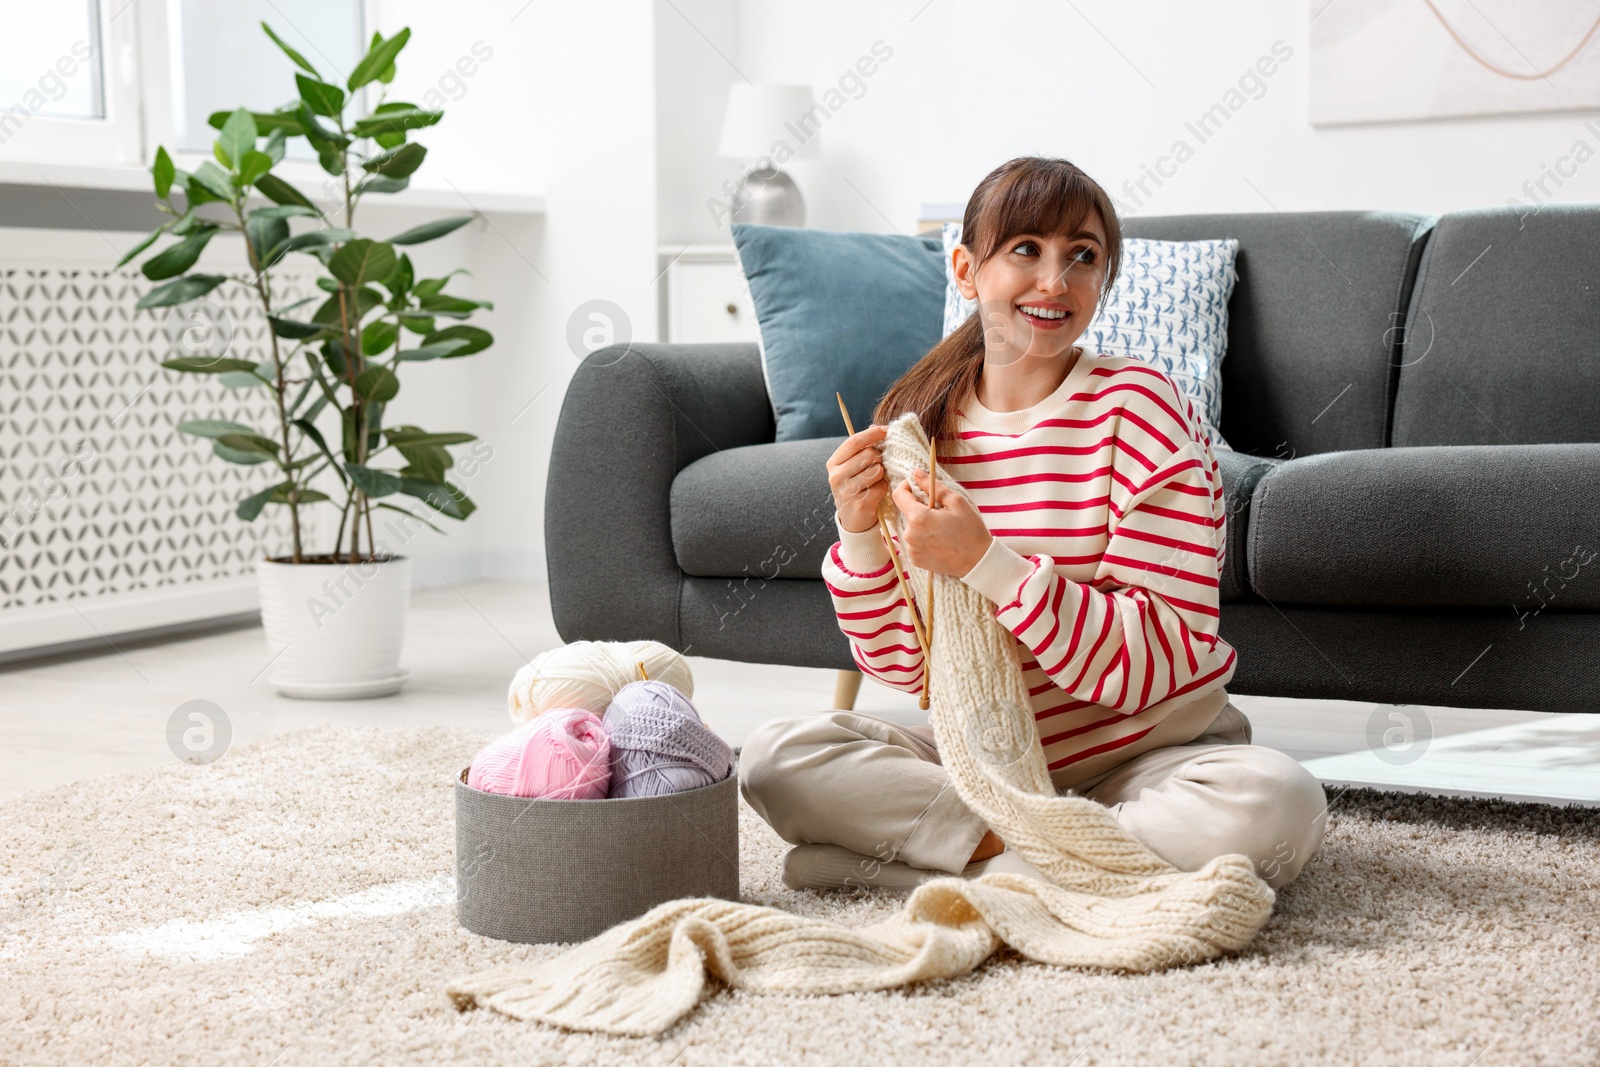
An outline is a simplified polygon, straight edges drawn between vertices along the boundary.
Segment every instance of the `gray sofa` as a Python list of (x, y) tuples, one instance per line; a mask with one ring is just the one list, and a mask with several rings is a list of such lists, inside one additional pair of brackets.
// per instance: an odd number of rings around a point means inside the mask
[[(1434, 215), (1367, 212), (1169, 216), (1125, 220), (1125, 235), (1161, 239), (1239, 238), (1240, 250), (1223, 379), (1222, 433), (1235, 450), (1217, 450), (1229, 511), (1220, 632), (1239, 652), (1230, 693), (1568, 712), (1600, 709), (1600, 355), (1600, 204), (1544, 208), (1536, 214), (1493, 208)], [(546, 536), (553, 615), (563, 640), (655, 639), (688, 653), (742, 661), (854, 669), (819, 571), (835, 535), (824, 462), (843, 438), (779, 442), (755, 344), (637, 344), (592, 352), (572, 377), (558, 421), (547, 484)]]

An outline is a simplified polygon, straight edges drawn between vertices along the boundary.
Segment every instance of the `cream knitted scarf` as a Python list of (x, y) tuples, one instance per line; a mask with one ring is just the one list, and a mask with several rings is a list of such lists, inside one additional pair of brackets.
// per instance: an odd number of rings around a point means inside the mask
[[(967, 974), (1005, 943), (1034, 962), (1144, 973), (1214, 958), (1245, 946), (1270, 917), (1276, 895), (1241, 854), (1219, 856), (1192, 873), (1177, 870), (1122, 829), (1102, 804), (1074, 794), (1056, 796), (1039, 741), (1014, 639), (996, 619), (987, 598), (953, 577), (936, 575), (930, 714), (940, 754), (961, 799), (1051, 882), (1009, 873), (936, 879), (917, 888), (892, 919), (856, 929), (756, 905), (704, 897), (667, 902), (547, 961), (509, 965), (458, 978), (446, 990), (459, 1010), (484, 1005), (514, 1017), (575, 1030), (637, 1036), (658, 1034), (693, 1009), (707, 989), (707, 972), (734, 988), (760, 993), (831, 994), (880, 989)], [(882, 451), (891, 486), (926, 464), (928, 440), (915, 413), (891, 422)], [(926, 588), (927, 571), (905, 566), (913, 591)], [(898, 525), (899, 510), (886, 496), (883, 515)], [(940, 469), (940, 477), (953, 491), (964, 491)]]

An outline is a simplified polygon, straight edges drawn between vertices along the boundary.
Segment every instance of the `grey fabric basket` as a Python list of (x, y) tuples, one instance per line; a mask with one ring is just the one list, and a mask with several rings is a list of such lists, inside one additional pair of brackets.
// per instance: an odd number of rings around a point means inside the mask
[(468, 786), (464, 767), (455, 786), (458, 920), (467, 930), (485, 936), (526, 943), (582, 941), (666, 901), (684, 897), (739, 898), (737, 774), (704, 788), (658, 797), (587, 800), (544, 800), (491, 794)]

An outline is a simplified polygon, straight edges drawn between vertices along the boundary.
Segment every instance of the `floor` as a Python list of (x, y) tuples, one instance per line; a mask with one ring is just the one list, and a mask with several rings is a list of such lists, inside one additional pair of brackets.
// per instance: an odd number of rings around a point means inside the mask
[[(217, 705), (235, 744), (331, 721), (373, 725), (445, 725), (497, 733), (509, 729), (504, 692), (519, 666), (559, 643), (543, 582), (484, 581), (419, 590), (413, 596), (402, 663), (412, 674), (401, 694), (385, 698), (327, 702), (282, 699), (263, 680), (268, 657), (260, 628), (246, 625), (178, 639), (108, 642), (103, 652), (74, 654), (0, 667), (0, 800), (87, 777), (141, 768), (177, 758), (168, 741), (169, 722), (180, 705), (197, 698)], [(1600, 806), (1600, 715), (1554, 715), (1536, 712), (1383, 705), (1334, 700), (1295, 700), (1234, 695), (1233, 700), (1252, 720), (1255, 743), (1276, 747), (1300, 760), (1327, 784), (1359, 784), (1397, 790)], [(729, 741), (738, 746), (756, 724), (773, 715), (832, 706), (835, 671), (763, 665), (691, 656), (697, 710)], [(864, 681), (856, 709), (905, 722), (925, 721), (914, 697)]]

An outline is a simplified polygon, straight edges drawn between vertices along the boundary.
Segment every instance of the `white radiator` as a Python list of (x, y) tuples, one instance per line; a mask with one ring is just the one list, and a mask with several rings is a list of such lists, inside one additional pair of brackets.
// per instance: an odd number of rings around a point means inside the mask
[[(270, 358), (265, 325), (255, 293), (231, 282), (182, 308), (136, 311), (133, 304), (153, 286), (133, 265), (113, 272), (112, 266), (141, 234), (0, 228), (0, 658), (15, 658), (19, 650), (109, 642), (118, 635), (259, 610), (253, 564), (260, 556), (286, 554), (292, 545), (286, 508), (270, 505), (251, 523), (233, 514), (238, 500), (277, 481), (275, 465), (237, 466), (212, 455), (210, 442), (177, 432), (176, 424), (191, 418), (224, 418), (250, 424), (276, 438), (274, 409), (264, 389), (228, 389), (213, 376), (172, 372), (159, 365), (164, 358), (205, 353), (262, 361)], [(199, 263), (206, 271), (249, 278), (239, 238), (218, 234)], [(336, 509), (325, 503), (303, 511), (304, 550), (324, 553), (337, 523)], [(277, 306), (316, 292), (311, 272), (303, 271), (275, 280)]]

